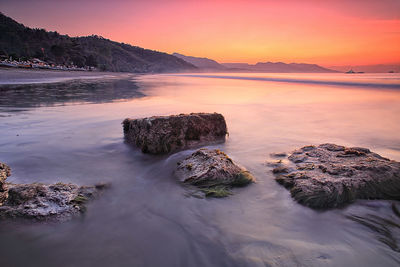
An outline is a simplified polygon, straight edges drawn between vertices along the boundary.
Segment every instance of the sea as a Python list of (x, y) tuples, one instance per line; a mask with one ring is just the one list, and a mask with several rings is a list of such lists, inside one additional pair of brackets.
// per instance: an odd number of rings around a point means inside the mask
[[(364, 266), (400, 266), (400, 218), (393, 213), (392, 204), (400, 206), (398, 201), (374, 200), (359, 200), (343, 208), (320, 211), (300, 205), (291, 198), (290, 192), (276, 182), (268, 162), (273, 161), (272, 153), (292, 151), (306, 145), (328, 143), (366, 148), (392, 160), (400, 161), (400, 77), (399, 73), (361, 74), (331, 73), (327, 74), (219, 73), (148, 74), (144, 75), (110, 73), (89, 78), (77, 76), (66, 79), (48, 79), (45, 74), (36, 79), (0, 79), (0, 161), (9, 165), (13, 171), (8, 181), (14, 183), (53, 183), (60, 182), (90, 185), (101, 182), (108, 182), (112, 185), (102, 196), (89, 204), (85, 214), (63, 223), (40, 223), (20, 221), (0, 221), (0, 266), (183, 266)], [(254, 175), (257, 183), (233, 190), (233, 195), (222, 199), (192, 197), (173, 175), (178, 162), (193, 153), (195, 149), (181, 151), (166, 155), (148, 155), (125, 142), (121, 122), (126, 118), (139, 118), (193, 112), (219, 112), (225, 117), (229, 133), (225, 143), (207, 146), (221, 150)], [(357, 216), (361, 221), (350, 220), (350, 216)]]

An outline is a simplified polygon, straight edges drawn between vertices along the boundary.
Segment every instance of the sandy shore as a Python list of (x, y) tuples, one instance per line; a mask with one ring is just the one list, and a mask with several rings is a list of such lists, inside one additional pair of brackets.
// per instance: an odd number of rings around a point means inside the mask
[(138, 91), (138, 87), (135, 81), (137, 74), (127, 73), (101, 72), (69, 71), (35, 70), (11, 69), (0, 69), (0, 107), (19, 107), (24, 108), (31, 107), (59, 105), (64, 105), (67, 103), (101, 103), (143, 97), (142, 93)]
[(42, 83), (46, 83), (61, 82), (69, 80), (80, 79), (112, 78), (118, 76), (125, 75), (127, 76), (132, 74), (126, 73), (100, 72), (70, 71), (43, 70), (34, 70), (16, 69), (12, 69), (0, 68), (0, 85), (11, 84), (21, 84)]

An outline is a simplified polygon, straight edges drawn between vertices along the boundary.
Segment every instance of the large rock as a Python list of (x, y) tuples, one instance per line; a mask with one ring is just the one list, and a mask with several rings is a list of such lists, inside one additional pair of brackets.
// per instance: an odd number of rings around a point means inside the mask
[(5, 181), (11, 174), (11, 169), (5, 164), (0, 162), (0, 207), (4, 201), (7, 197), (7, 187), (5, 183)]
[(98, 196), (108, 185), (106, 184), (100, 184), (93, 186), (80, 186), (72, 184), (68, 184), (60, 183), (49, 185), (37, 183), (29, 184), (17, 184), (5, 183), (5, 179), (10, 175), (10, 168), (6, 165), (0, 162), (0, 180), (5, 192), (0, 192), (0, 196), (4, 196), (0, 202), (0, 219), (19, 218), (39, 220), (48, 220), (63, 221), (71, 218), (75, 215), (84, 212), (88, 201)]
[(369, 149), (356, 147), (349, 148), (333, 144), (324, 144), (317, 146), (306, 146), (295, 151), (288, 157), (289, 161), (288, 165), (281, 164), (272, 171), (276, 176), (276, 181), (283, 185), (290, 190), (292, 197), (300, 203), (313, 208), (319, 209), (340, 207), (357, 199), (381, 199), (400, 200), (400, 163), (395, 161), (390, 160), (370, 151)]
[(218, 197), (224, 197), (230, 194), (230, 187), (243, 186), (255, 181), (253, 177), (249, 172), (235, 164), (225, 153), (219, 150), (200, 149), (187, 158), (179, 162), (175, 174), (181, 182), (196, 186), (207, 196)]
[(168, 116), (157, 116), (140, 119), (125, 119), (123, 122), (124, 135), (127, 142), (135, 145), (141, 149), (145, 153), (158, 154), (167, 153), (183, 149), (224, 141), (227, 133), (227, 128), (225, 120), (221, 114), (215, 113), (192, 113), (190, 114), (184, 114)]
[(33, 184), (10, 184), (8, 191), (8, 198), (0, 208), (0, 218), (19, 218), (41, 220), (52, 220), (63, 221), (72, 218), (74, 215), (85, 212), (87, 202), (92, 199), (98, 196), (106, 186), (102, 184), (95, 186), (79, 186), (72, 184), (66, 184), (60, 183), (49, 185), (35, 183)]

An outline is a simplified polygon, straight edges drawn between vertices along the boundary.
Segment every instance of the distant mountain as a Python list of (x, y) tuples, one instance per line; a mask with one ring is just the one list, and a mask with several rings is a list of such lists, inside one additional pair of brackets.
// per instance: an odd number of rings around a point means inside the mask
[(173, 53), (172, 55), (176, 57), (180, 58), (189, 63), (201, 69), (218, 70), (226, 70), (227, 68), (214, 60), (206, 58), (196, 57), (191, 56), (187, 56), (177, 53)]
[(245, 63), (224, 63), (220, 64), (214, 60), (206, 58), (187, 56), (177, 53), (173, 53), (173, 55), (182, 59), (189, 63), (190, 63), (199, 68), (199, 70), (226, 71), (224, 72), (238, 72), (242, 71), (247, 72), (260, 72), (283, 73), (299, 73), (303, 72), (308, 73), (316, 73), (337, 72), (334, 70), (328, 69), (315, 64), (296, 63), (292, 63), (288, 64), (280, 62), (272, 63), (274, 62), (260, 62), (253, 65)]
[(56, 32), (49, 32), (43, 29), (32, 29), (27, 27), (0, 13), (0, 56), (26, 59), (35, 58), (51, 63), (68, 65), (72, 63), (79, 67), (92, 66), (104, 71), (129, 72), (145, 73), (152, 72), (170, 72), (193, 71), (198, 70), (195, 66), (177, 57), (164, 53), (112, 41), (98, 36), (78, 37), (70, 37), (66, 35), (61, 35)]
[(352, 65), (336, 66), (331, 66), (328, 68), (342, 72), (346, 72), (352, 69), (353, 71), (358, 72), (379, 73), (395, 72), (398, 73), (400, 72), (400, 63), (398, 64), (387, 64), (367, 65), (356, 65), (350, 66)]
[(249, 70), (251, 69), (253, 65), (251, 65), (247, 63), (222, 63), (220, 64), (228, 68), (233, 69), (240, 69), (247, 70), (245, 69)]
[(295, 63), (291, 63), (289, 64), (281, 62), (260, 62), (253, 65), (245, 63), (222, 63), (222, 65), (233, 70), (235, 69), (239, 71), (263, 72), (276, 73), (318, 73), (337, 72), (334, 70), (328, 69), (315, 64)]

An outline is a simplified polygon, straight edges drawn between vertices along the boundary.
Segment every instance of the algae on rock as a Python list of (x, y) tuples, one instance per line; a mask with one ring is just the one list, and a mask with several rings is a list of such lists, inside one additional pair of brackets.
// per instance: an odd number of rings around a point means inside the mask
[(249, 172), (235, 164), (225, 153), (217, 149), (211, 150), (203, 148), (198, 150), (185, 159), (179, 162), (175, 174), (182, 183), (196, 186), (207, 197), (225, 197), (231, 195), (231, 188), (245, 186), (255, 181), (254, 177)]

